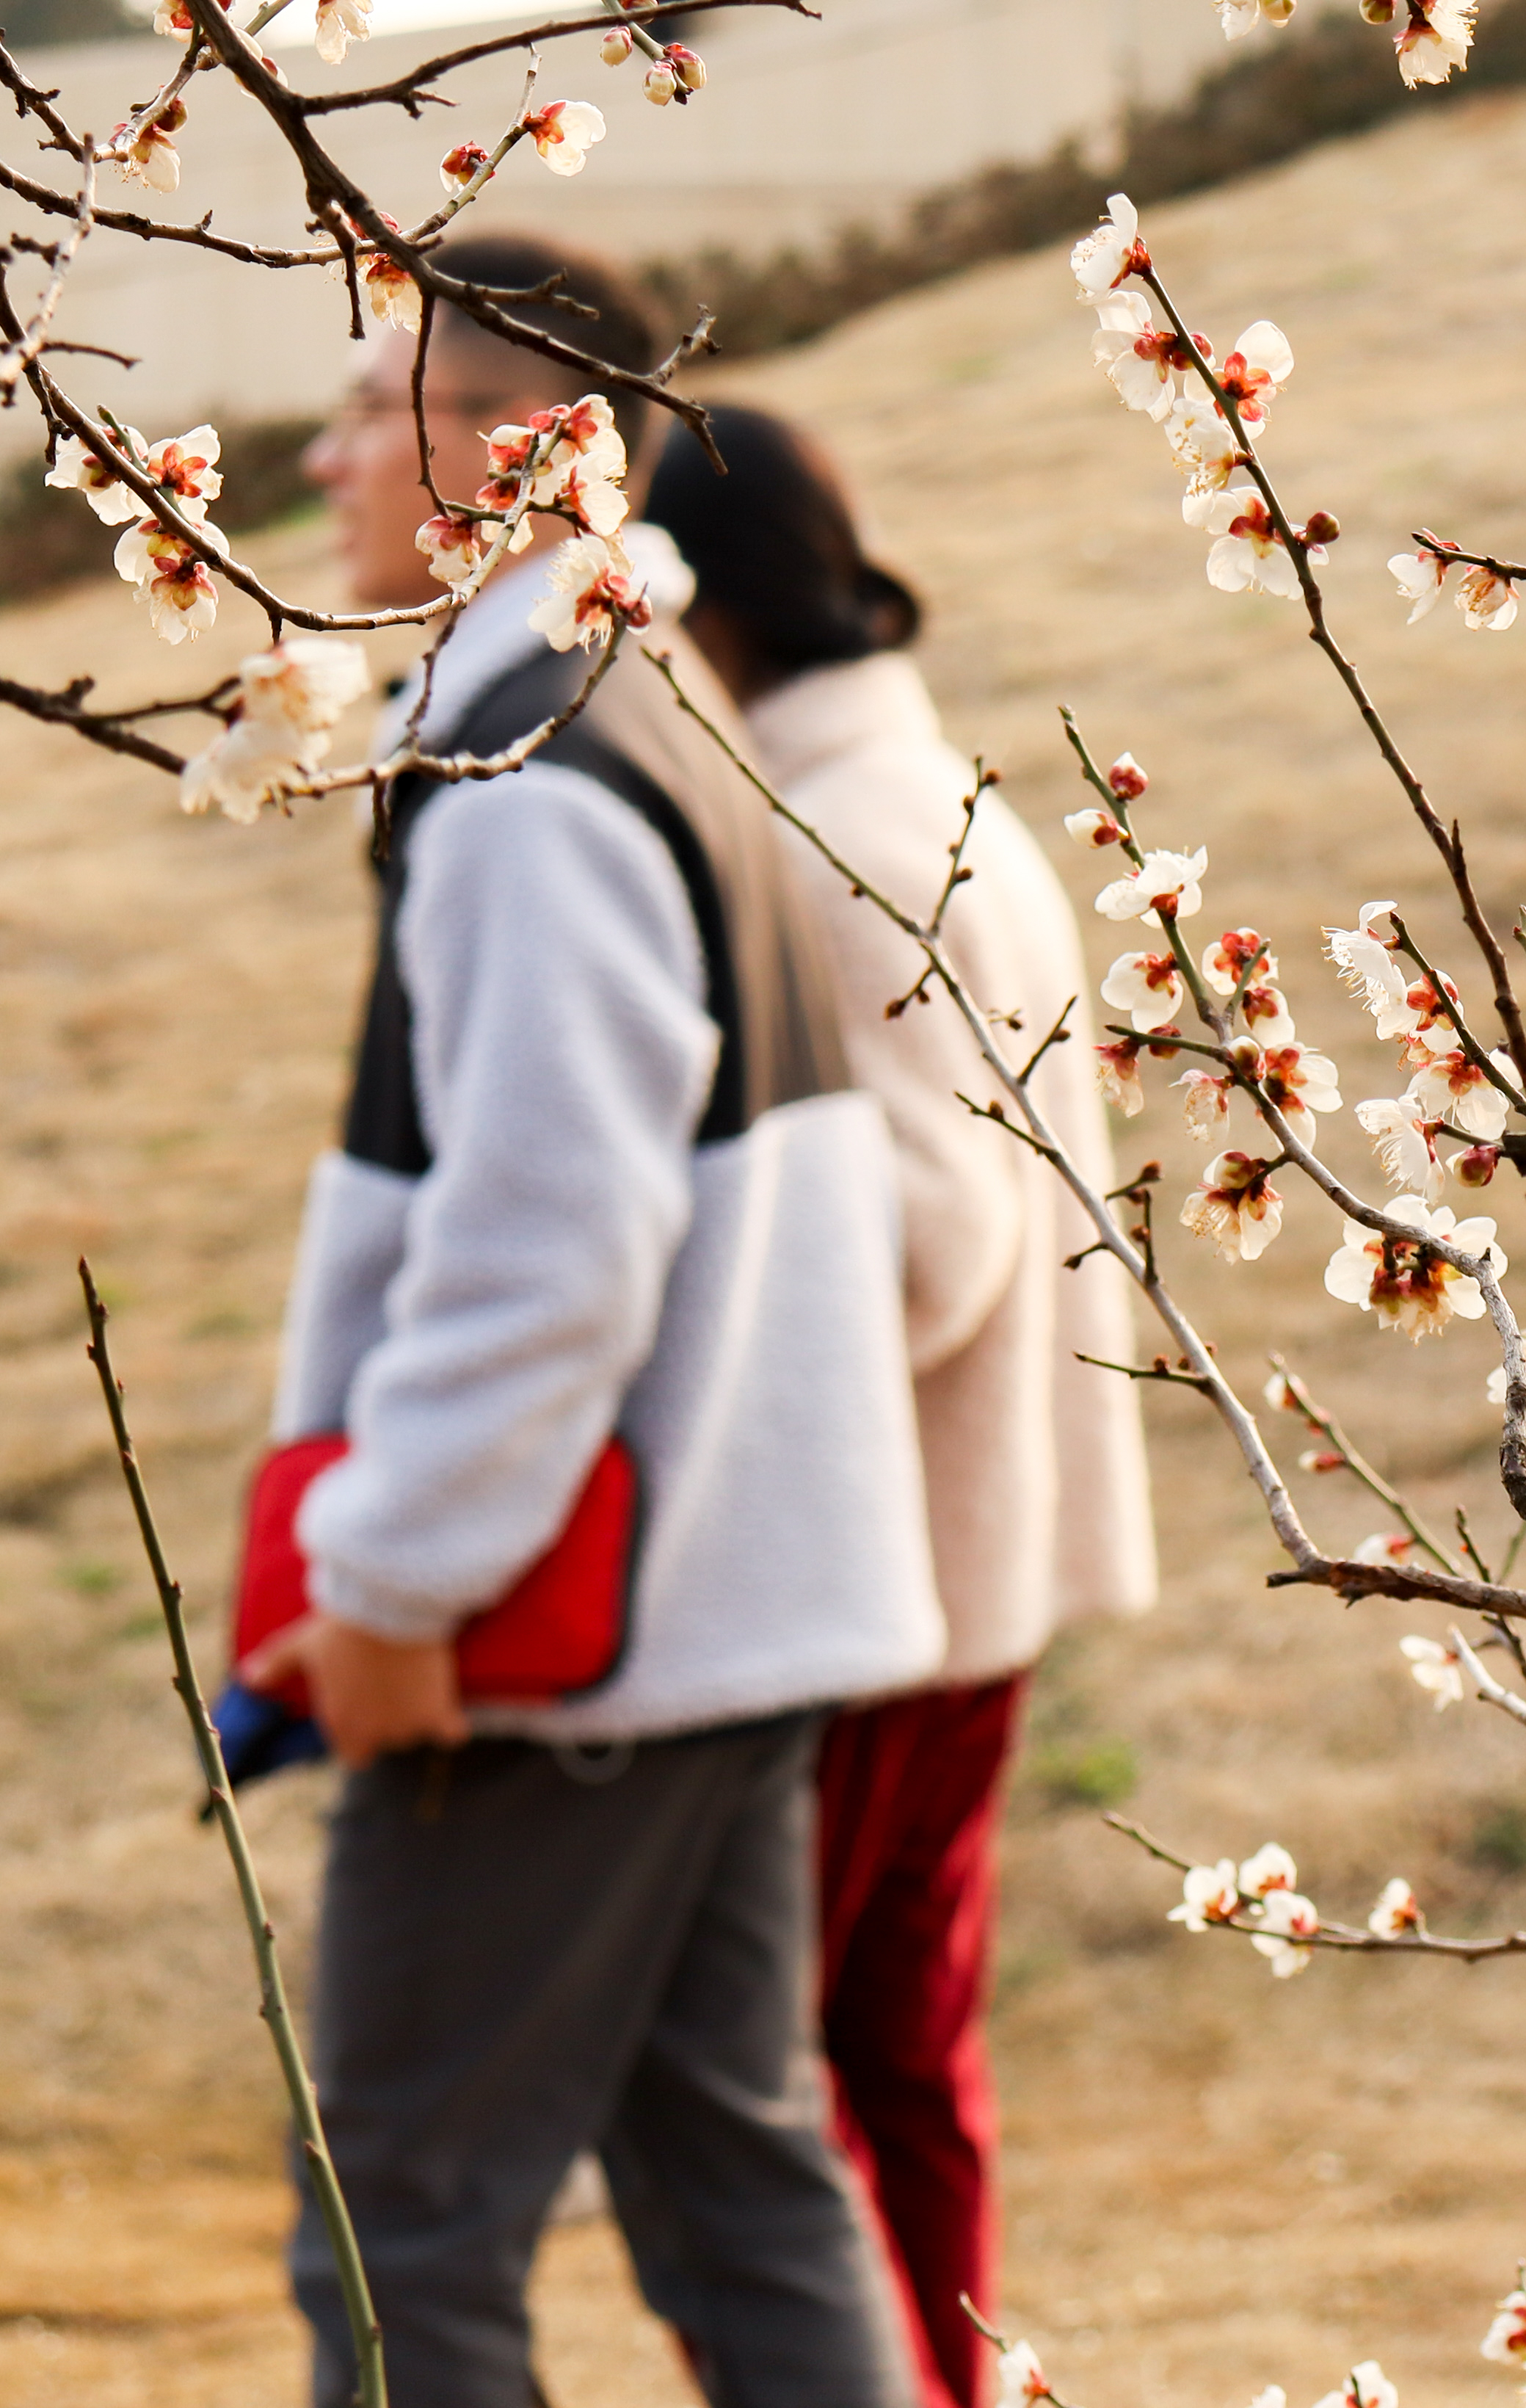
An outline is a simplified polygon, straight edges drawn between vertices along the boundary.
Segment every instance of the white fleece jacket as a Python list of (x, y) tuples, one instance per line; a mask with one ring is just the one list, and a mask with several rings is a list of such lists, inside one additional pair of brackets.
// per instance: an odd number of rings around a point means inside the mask
[[(627, 1435), (644, 1477), (645, 1514), (631, 1647), (612, 1682), (582, 1701), (482, 1714), (483, 1725), (551, 1738), (600, 1740), (679, 1729), (909, 1684), (936, 1669), (946, 1638), (934, 1589), (902, 1320), (893, 1165), (879, 1107), (861, 1093), (825, 1095), (766, 1113), (739, 1138), (695, 1148), (718, 1045), (689, 898), (667, 847), (630, 807), (581, 773), (533, 764), (516, 777), (439, 790), (415, 821), (398, 950), (414, 1012), (414, 1071), (433, 1166), (417, 1181), (335, 1154), (317, 1166), (293, 1285), (275, 1430), (282, 1439), (344, 1425), (352, 1451), (310, 1488), (298, 1525), (319, 1599), (335, 1614), (400, 1639), (448, 1632), (498, 1593), (553, 1540), (610, 1429)], [(519, 646), (539, 577), (489, 590), (446, 653), (458, 687), (474, 657), (487, 677)]]
[[(830, 930), (848, 1056), (858, 1082), (883, 1100), (897, 1148), (906, 1242), (906, 1312), (938, 1585), (951, 1637), (940, 1681), (977, 1681), (1034, 1661), (1059, 1623), (1088, 1611), (1137, 1612), (1155, 1598), (1155, 1562), (1138, 1409), (1131, 1383), (1075, 1361), (1077, 1351), (1123, 1360), (1131, 1349), (1126, 1285), (1115, 1264), (1095, 1256), (1071, 1273), (1061, 1263), (1094, 1233), (1053, 1172), (1015, 1141), (959, 1107), (956, 1089), (985, 1102), (992, 1085), (970, 1034), (944, 996), (887, 1021), (884, 1005), (911, 987), (925, 963), (916, 947), (786, 826), (783, 835)], [(932, 703), (911, 661), (896, 653), (809, 672), (766, 696), (749, 715), (758, 755), (792, 807), (877, 887), (914, 909), (930, 910), (946, 875), (971, 767), (942, 740)], [(1070, 906), (1045, 857), (1014, 811), (994, 795), (983, 799), (966, 861), (976, 875), (959, 890), (946, 922), (951, 953), (983, 1006), (1022, 1013), (1019, 1050), (1032, 1047), (1074, 995), (1073, 1038), (1042, 1064), (1035, 1087), (1057, 1132), (1101, 1187), (1113, 1184), (1105, 1126), (1095, 1089), (1086, 978)]]

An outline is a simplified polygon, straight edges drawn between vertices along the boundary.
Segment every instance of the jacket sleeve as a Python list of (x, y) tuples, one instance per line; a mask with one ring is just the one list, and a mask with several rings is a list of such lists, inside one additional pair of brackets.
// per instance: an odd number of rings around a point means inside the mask
[(516, 778), (450, 790), (430, 804), (415, 830), (399, 948), (413, 1010), (414, 1069), (434, 1162), (408, 1201), (400, 1266), (387, 1291), (384, 1328), (358, 1369), (348, 1407), (351, 1453), (311, 1486), (298, 1524), (319, 1600), (330, 1612), (401, 1640), (442, 1635), (500, 1591), (554, 1539), (654, 1340), (669, 1268), (689, 1224), (692, 1145), (711, 1079), (719, 1037), (705, 1010), (702, 952), (682, 884), (667, 849), (640, 817), (594, 781), (568, 771), (534, 767)]

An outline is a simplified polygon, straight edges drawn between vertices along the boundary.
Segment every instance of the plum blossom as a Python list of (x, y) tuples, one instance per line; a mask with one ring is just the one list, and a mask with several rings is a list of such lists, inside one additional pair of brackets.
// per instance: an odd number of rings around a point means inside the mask
[(1257, 975), (1266, 981), (1275, 981), (1277, 975), (1277, 963), (1261, 934), (1250, 927), (1226, 931), (1205, 950), (1201, 965), (1204, 981), (1219, 995), (1231, 996), (1251, 962), (1257, 962)]
[[(1394, 37), (1400, 72), (1406, 86), (1448, 81), (1454, 66), (1465, 71), (1473, 35), (1476, 0), (1407, 0), (1407, 22), (1402, 23)], [(1399, 0), (1399, 7), (1391, 16), (1405, 9), (1405, 0)]]
[(1052, 2397), (1038, 2357), (1027, 2340), (1021, 2340), (1002, 2354), (999, 2363), (1002, 2408), (1033, 2408), (1033, 2404)]
[[(606, 399), (590, 395), (573, 406), (561, 405), (533, 414), (525, 426), (506, 423), (493, 429), (488, 438), (491, 477), (476, 495), (482, 507), (508, 510), (519, 502), (526, 472), (532, 477), (530, 501), (536, 509), (563, 511), (574, 517), (583, 530), (612, 538), (628, 515), (629, 502), (617, 482), (626, 472), (626, 451)], [(523, 519), (509, 542), (510, 551), (521, 550), (533, 538), (529, 523)]]
[(1288, 1851), (1276, 1843), (1267, 1842), (1241, 1865), (1239, 1871), (1239, 1888), (1248, 1897), (1263, 1899), (1273, 1890), (1292, 1890), (1296, 1887), (1297, 1867)]
[(1505, 1368), (1501, 1366), (1496, 1368), (1488, 1375), (1485, 1393), (1488, 1401), (1503, 1408), (1506, 1402), (1506, 1377)]
[(1393, 940), (1386, 940), (1374, 933), (1373, 922), (1394, 912), (1393, 901), (1386, 899), (1362, 904), (1354, 931), (1325, 926), (1326, 952), (1345, 982), (1376, 1018), (1379, 1038), (1404, 1034), (1416, 1024), (1407, 1001), (1405, 978), (1394, 957)]
[(220, 495), (223, 480), (216, 466), (221, 451), (220, 438), (214, 427), (204, 423), (178, 438), (166, 439), (148, 451), (143, 466), (187, 522), (198, 524), (205, 523), (207, 503)]
[(1172, 1084), (1185, 1090), (1183, 1112), (1190, 1135), (1199, 1142), (1209, 1143), (1229, 1123), (1229, 1098), (1234, 1085), (1232, 1078), (1191, 1068)]
[(1409, 1532), (1380, 1532), (1368, 1534), (1352, 1552), (1352, 1560), (1371, 1566), (1386, 1566), (1402, 1565), (1408, 1561), (1413, 1553), (1416, 1541)]
[(1343, 1243), (1327, 1265), (1324, 1283), (1331, 1296), (1376, 1312), (1381, 1325), (1402, 1330), (1413, 1340), (1439, 1332), (1452, 1316), (1480, 1319), (1487, 1310), (1476, 1282), (1429, 1252), (1424, 1240), (1433, 1237), (1475, 1255), (1490, 1250), (1496, 1273), (1503, 1275), (1508, 1264), (1496, 1241), (1494, 1221), (1482, 1216), (1459, 1222), (1448, 1206), (1428, 1209), (1421, 1196), (1406, 1195), (1396, 1197), (1388, 1208), (1390, 1216), (1415, 1229), (1413, 1240), (1387, 1235), (1351, 1220), (1346, 1223)]
[(1434, 550), (1427, 548), (1417, 552), (1395, 554), (1386, 564), (1397, 580), (1401, 598), (1412, 603), (1406, 624), (1413, 624), (1430, 613), (1440, 598), (1446, 578), (1452, 562), (1447, 554), (1455, 553), (1456, 546), (1449, 545)]
[(1095, 1047), (1097, 1087), (1105, 1101), (1121, 1111), (1126, 1117), (1134, 1117), (1144, 1109), (1145, 1096), (1138, 1063), (1141, 1042), (1128, 1038)]
[(1455, 1651), (1428, 1637), (1411, 1634), (1400, 1641), (1401, 1651), (1410, 1664), (1412, 1676), (1419, 1686), (1434, 1696), (1436, 1712), (1444, 1712), (1451, 1703), (1463, 1701), (1465, 1691), (1461, 1661)]
[(1372, 1098), (1357, 1103), (1354, 1111), (1359, 1124), (1368, 1135), (1390, 1185), (1421, 1195), (1428, 1208), (1438, 1204), (1444, 1192), (1445, 1168), (1436, 1154), (1433, 1124), (1408, 1099)]
[(1440, 991), (1429, 977), (1422, 975), (1405, 988), (1402, 1011), (1390, 1014), (1386, 1023), (1379, 1021), (1379, 1036), (1400, 1036), (1404, 1057), (1410, 1068), (1426, 1068), (1433, 1054), (1445, 1054), (1456, 1050), (1456, 1015), (1452, 1007), (1459, 1006), (1459, 991), (1449, 978), (1441, 973)]
[(1298, 1412), (1304, 1411), (1285, 1372), (1279, 1369), (1275, 1369), (1263, 1386), (1262, 1393), (1264, 1400), (1273, 1410)]
[(1312, 1957), (1312, 1942), (1319, 1928), (1319, 1914), (1311, 1901), (1291, 1889), (1276, 1888), (1267, 1894), (1261, 1910), (1261, 1928), (1252, 1937), (1252, 1947), (1269, 1959), (1274, 1976), (1286, 1979), (1304, 1971)]
[(1486, 567), (1474, 566), (1461, 579), (1456, 596), (1457, 606), (1463, 614), (1466, 627), (1475, 630), (1485, 628), (1494, 632), (1505, 632), (1514, 624), (1518, 611), (1518, 601), (1512, 581)]
[(1293, 1043), (1265, 1050), (1259, 1080), (1268, 1099), (1282, 1114), (1291, 1129), (1307, 1143), (1312, 1141), (1315, 1125), (1311, 1115), (1341, 1109), (1337, 1067), (1326, 1056)]
[(1140, 799), (1148, 790), (1149, 781), (1148, 774), (1128, 751), (1115, 760), (1107, 774), (1107, 783), (1114, 794), (1124, 801)]
[[(362, 264), (362, 278), (368, 291), (374, 317), (396, 330), (417, 335), (421, 325), (422, 297), (415, 279), (385, 251), (376, 251), (365, 257)], [(393, 231), (399, 231), (394, 221), (383, 213), (384, 222)], [(343, 277), (343, 262), (338, 262), (330, 271)]]
[(1191, 854), (1158, 850), (1146, 853), (1138, 866), (1105, 888), (1096, 898), (1094, 910), (1114, 921), (1141, 917), (1148, 927), (1160, 927), (1163, 920), (1173, 921), (1194, 915), (1202, 907), (1201, 879), (1208, 867), (1206, 847), (1200, 847)]
[[(149, 599), (151, 627), (165, 640), (175, 645), (212, 627), (217, 616), (217, 591), (209, 570), (190, 543), (150, 517), (129, 526), (117, 544), (113, 559), (119, 574), (136, 588), (138, 599)], [(199, 537), (223, 558), (230, 549), (220, 530), (208, 523), (198, 528)]]
[(591, 103), (560, 100), (549, 103), (522, 121), (523, 129), (552, 173), (567, 178), (582, 171), (589, 149), (606, 136), (606, 122), (602, 112)]
[(1252, 434), (1264, 429), (1271, 403), (1292, 370), (1295, 361), (1286, 337), (1272, 322), (1263, 320), (1256, 322), (1242, 334), (1219, 372), (1219, 382), (1229, 399), (1234, 404), (1243, 426)]
[(228, 725), (181, 772), (180, 803), (186, 812), (204, 812), (215, 802), (229, 818), (250, 824), (258, 818), (262, 804), (294, 780), (315, 769), (329, 749), (329, 729), (370, 684), (366, 657), (361, 646), (332, 638), (294, 635), (240, 664), (238, 692)]
[(1158, 423), (1168, 416), (1177, 401), (1176, 372), (1190, 366), (1187, 350), (1174, 328), (1157, 329), (1152, 322), (1148, 296), (1135, 290), (1106, 294), (1096, 302), (1100, 323), (1092, 344), (1093, 361), (1104, 370), (1126, 408), (1146, 413)]
[(1519, 2367), (1526, 2362), (1526, 2289), (1516, 2288), (1498, 2303), (1499, 2310), (1480, 2347), (1480, 2354), (1490, 2361)]
[(1481, 1187), (1490, 1184), (1504, 1149), (1498, 1144), (1480, 1143), (1454, 1154), (1448, 1167), (1460, 1184), (1468, 1187)]
[(1396, 1876), (1389, 1881), (1368, 1918), (1368, 1929), (1377, 1936), (1394, 1938), (1424, 1931), (1424, 1915), (1407, 1881)]
[(1132, 274), (1150, 265), (1148, 251), (1139, 236), (1137, 212), (1126, 194), (1110, 195), (1107, 217), (1072, 250), (1070, 264), (1077, 280), (1078, 300), (1094, 305), (1102, 301)]
[(1224, 1858), (1212, 1867), (1199, 1866), (1189, 1869), (1183, 1880), (1183, 1901), (1170, 1911), (1166, 1919), (1182, 1922), (1190, 1932), (1204, 1932), (1211, 1924), (1230, 1922), (1242, 1906), (1234, 1865), (1232, 1859)]
[(1348, 2375), (1343, 2388), (1327, 2394), (1316, 2404), (1316, 2408), (1398, 2408), (1397, 2387), (1383, 2375), (1382, 2369), (1376, 2360), (1360, 2362)]
[(1214, 1242), (1222, 1260), (1256, 1260), (1281, 1230), (1283, 1199), (1270, 1184), (1267, 1162), (1234, 1148), (1221, 1153), (1206, 1166), (1198, 1187), (1185, 1200), (1179, 1217), (1182, 1226)]
[(140, 128), (123, 150), (116, 151), (114, 145), (131, 130), (127, 121), (113, 129), (110, 161), (127, 179), (141, 182), (160, 194), (173, 194), (179, 185), (180, 161), (173, 137), (188, 121), (185, 103), (177, 96), (161, 108), (152, 122)]
[(619, 623), (639, 628), (650, 623), (651, 609), (644, 589), (632, 592), (632, 566), (620, 547), (595, 535), (581, 535), (563, 544), (553, 557), (548, 574), (552, 590), (531, 612), (529, 623), (558, 652), (578, 644), (586, 650), (609, 639)]
[(1260, 1047), (1276, 1047), (1289, 1045), (1295, 1039), (1295, 1025), (1282, 991), (1276, 984), (1257, 982), (1248, 987), (1241, 1000), (1241, 1010), (1247, 1025)]
[(605, 35), (600, 46), (600, 56), (607, 65), (616, 66), (621, 64), (631, 54), (634, 45), (634, 35), (628, 26), (614, 26)]
[(1297, 1461), (1299, 1469), (1311, 1474), (1329, 1474), (1347, 1468), (1347, 1457), (1338, 1452), (1329, 1450), (1308, 1449), (1299, 1455)]
[(315, 29), (315, 44), (319, 55), (327, 64), (337, 65), (343, 62), (350, 42), (367, 39), (372, 32), (370, 21), (373, 0), (318, 0)]
[(1186, 991), (1173, 955), (1142, 953), (1118, 957), (1111, 966), (1100, 990), (1103, 1000), (1130, 1014), (1134, 1029), (1146, 1033), (1160, 1029), (1175, 1019)]
[[(1431, 1119), (1450, 1119), (1471, 1135), (1492, 1143), (1502, 1136), (1510, 1107), (1508, 1099), (1460, 1049), (1443, 1054), (1429, 1054), (1410, 1082), (1405, 1099)], [(1501, 1048), (1488, 1057), (1497, 1071), (1514, 1079), (1510, 1055)]]
[(454, 197), (464, 192), (479, 173), (489, 165), (489, 153), (481, 144), (468, 140), (458, 144), (446, 153), (440, 164), (440, 180), (447, 194)]
[(704, 88), (708, 78), (704, 61), (691, 49), (679, 42), (666, 44), (664, 56), (680, 87), (686, 92), (692, 93)]
[[(53, 466), (44, 478), (45, 486), (83, 492), (92, 509), (104, 524), (121, 525), (140, 516), (143, 507), (140, 497), (127, 487), (109, 462), (109, 446), (104, 457), (76, 435), (59, 438)], [(123, 429), (140, 464), (145, 457), (148, 447), (135, 428)], [(108, 445), (115, 446), (116, 437), (111, 437)]]
[(672, 101), (678, 87), (677, 73), (664, 58), (649, 67), (643, 79), (643, 93), (653, 106), (665, 107)]
[(1162, 428), (1177, 466), (1188, 482), (1182, 504), (1183, 518), (1190, 525), (1205, 525), (1216, 496), (1244, 462), (1237, 436), (1211, 400), (1192, 394), (1179, 398)]
[[(1242, 482), (1216, 494), (1204, 523), (1218, 538), (1209, 552), (1205, 571), (1210, 584), (1225, 592), (1259, 591), (1282, 598), (1297, 598), (1301, 590), (1295, 565), (1275, 525), (1263, 498), (1253, 483)], [(1326, 558), (1322, 546), (1309, 545), (1306, 556), (1317, 563)]]
[(1250, 2408), (1287, 2408), (1287, 2397), (1282, 2386), (1271, 2385), (1259, 2393), (1250, 2404)]
[(1123, 832), (1119, 823), (1110, 812), (1096, 807), (1065, 816), (1063, 824), (1073, 841), (1084, 848), (1100, 849), (1120, 841)]
[[(152, 31), (157, 35), (187, 43), (195, 30), (195, 22), (185, 0), (158, 0), (152, 21)], [(224, 11), (231, 6), (231, 0), (220, 0)]]
[(1262, 20), (1278, 26), (1286, 24), (1295, 11), (1297, 0), (1215, 0), (1226, 39), (1233, 40), (1245, 36)]
[(446, 512), (434, 515), (418, 527), (415, 541), (416, 549), (426, 556), (431, 576), (453, 588), (466, 582), (475, 576), (490, 548), (492, 531), (484, 522)]

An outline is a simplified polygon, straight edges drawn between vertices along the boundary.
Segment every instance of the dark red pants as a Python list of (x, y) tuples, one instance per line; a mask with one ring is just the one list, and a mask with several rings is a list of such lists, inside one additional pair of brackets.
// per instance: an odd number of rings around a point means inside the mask
[(1026, 1679), (1021, 1673), (991, 1684), (933, 1691), (840, 1714), (827, 1731), (820, 1766), (823, 2026), (835, 2085), (840, 2139), (859, 2170), (881, 2222), (921, 2375), (925, 2408), (977, 2408), (986, 2394), (992, 2354), (958, 2306), (961, 2291), (991, 2315), (997, 2276), (996, 2110), (981, 2026), (993, 1898), (998, 1784)]

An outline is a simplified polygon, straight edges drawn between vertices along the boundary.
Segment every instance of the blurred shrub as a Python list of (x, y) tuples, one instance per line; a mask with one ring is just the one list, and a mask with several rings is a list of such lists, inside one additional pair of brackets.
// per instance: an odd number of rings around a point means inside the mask
[(764, 351), (815, 336), (860, 309), (990, 259), (1026, 251), (1086, 229), (1111, 191), (1122, 188), (1139, 204), (1190, 193), (1276, 163), (1319, 141), (1361, 130), (1394, 114), (1452, 106), (1480, 89), (1526, 82), (1526, 0), (1497, 0), (1482, 25), (1471, 74), (1446, 86), (1406, 93), (1398, 79), (1391, 40), (1371, 25), (1326, 17), (1205, 77), (1189, 100), (1170, 108), (1137, 112), (1127, 122), (1120, 160), (1104, 174), (1087, 165), (1073, 142), (1034, 166), (997, 165), (922, 197), (887, 232), (851, 226), (821, 250), (782, 249), (759, 261), (715, 248), (687, 258), (652, 260), (642, 271), (649, 290), (669, 314), (687, 322), (699, 299), (716, 310), (723, 350), (733, 357)]
[[(9, 602), (108, 568), (118, 531), (101, 525), (81, 495), (47, 488), (43, 482), (46, 466), (40, 455), (14, 464), (0, 480), (0, 602)], [(270, 523), (314, 501), (313, 489), (302, 479), (299, 456), (321, 422), (295, 418), (230, 426), (222, 430), (221, 464), (226, 483), (214, 516), (231, 533), (243, 533)]]
[(1518, 1873), (1526, 1869), (1526, 1807), (1508, 1802), (1489, 1808), (1480, 1814), (1472, 1831), (1469, 1853), (1475, 1863), (1499, 1873)]
[(21, 49), (118, 37), (145, 30), (144, 15), (112, 0), (7, 0), (4, 20), (8, 47)]
[(1134, 1746), (1125, 1738), (1110, 1736), (1077, 1744), (1053, 1744), (1039, 1748), (1031, 1757), (1027, 1768), (1044, 1792), (1048, 1803), (1055, 1807), (1080, 1806), (1102, 1810), (1121, 1804), (1132, 1793), (1139, 1776)]

